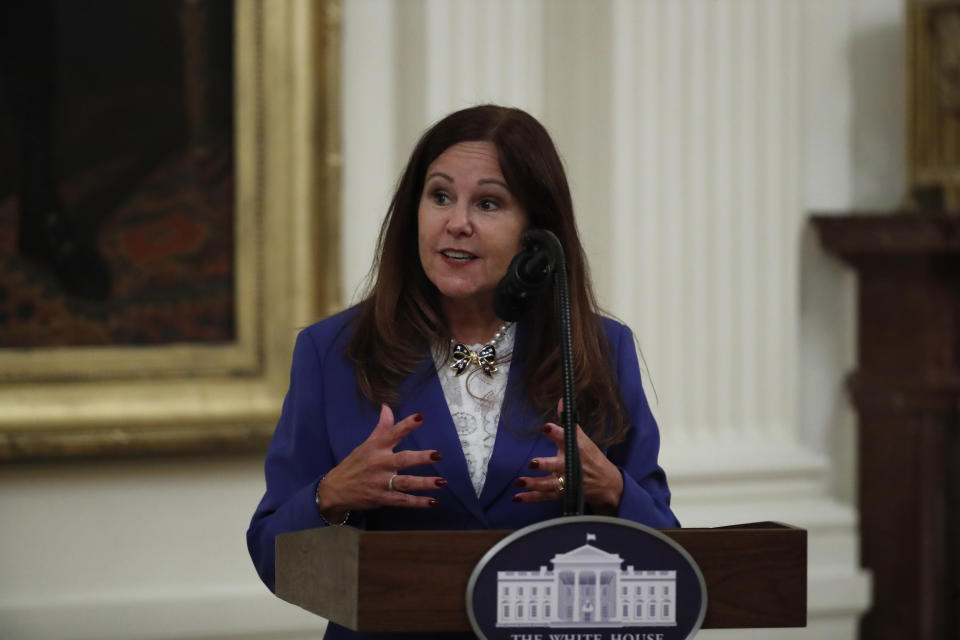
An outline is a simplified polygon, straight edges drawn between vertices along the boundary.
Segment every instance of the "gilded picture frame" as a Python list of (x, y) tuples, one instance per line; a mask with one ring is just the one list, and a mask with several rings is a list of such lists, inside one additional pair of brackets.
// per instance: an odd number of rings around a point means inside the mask
[(908, 128), (907, 135), (907, 156), (908, 208), (930, 211), (946, 211), (954, 215), (960, 212), (960, 0), (905, 0), (906, 28)]
[(286, 387), (293, 343), (298, 329), (335, 310), (339, 304), (339, 244), (338, 240), (340, 0), (236, 0), (234, 31), (236, 181), (235, 204), (235, 341), (223, 344), (176, 344), (156, 346), (0, 349), (0, 460), (55, 457), (255, 450), (264, 448), (275, 426)]

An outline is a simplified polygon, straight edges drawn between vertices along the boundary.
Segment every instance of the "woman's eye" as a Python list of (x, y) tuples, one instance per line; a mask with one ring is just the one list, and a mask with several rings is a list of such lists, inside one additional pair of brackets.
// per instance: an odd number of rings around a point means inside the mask
[(436, 204), (441, 205), (445, 205), (450, 203), (450, 199), (449, 195), (445, 192), (441, 191), (437, 191), (433, 193), (433, 199)]
[(498, 202), (492, 199), (486, 198), (479, 201), (478, 206), (481, 210), (486, 211), (492, 211), (498, 208), (499, 206)]

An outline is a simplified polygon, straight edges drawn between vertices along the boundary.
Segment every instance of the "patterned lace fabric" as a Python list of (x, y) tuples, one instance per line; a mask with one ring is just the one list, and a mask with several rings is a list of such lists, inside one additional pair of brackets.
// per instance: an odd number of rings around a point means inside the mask
[[(488, 379), (476, 366), (470, 365), (467, 372), (458, 377), (450, 367), (450, 357), (444, 358), (443, 350), (438, 348), (433, 349), (433, 356), (444, 395), (460, 440), (470, 476), (477, 496), (481, 494), (486, 479), (488, 464), (494, 447), (508, 375), (515, 334), (515, 325), (510, 325), (496, 346), (498, 372)], [(470, 350), (479, 350), (484, 344), (466, 345)]]

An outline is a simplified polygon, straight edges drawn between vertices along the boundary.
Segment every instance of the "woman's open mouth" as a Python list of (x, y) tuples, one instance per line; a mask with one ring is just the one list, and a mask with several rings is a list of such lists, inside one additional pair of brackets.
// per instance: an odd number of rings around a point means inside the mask
[(446, 259), (459, 263), (465, 263), (470, 261), (476, 259), (476, 256), (468, 252), (453, 250), (443, 250), (439, 253)]

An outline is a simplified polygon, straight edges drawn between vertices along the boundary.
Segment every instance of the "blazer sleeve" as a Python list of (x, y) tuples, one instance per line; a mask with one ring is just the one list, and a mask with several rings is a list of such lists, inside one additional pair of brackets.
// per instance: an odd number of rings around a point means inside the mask
[(315, 503), (316, 485), (335, 463), (328, 441), (323, 402), (323, 362), (318, 348), (307, 329), (298, 334), (293, 354), (289, 388), (284, 401), (281, 415), (265, 459), (266, 491), (253, 516), (247, 534), (248, 549), (258, 574), (271, 591), (275, 591), (275, 538), (278, 533), (325, 526)]
[(611, 344), (611, 350), (616, 362), (616, 371), (620, 386), (621, 396), (630, 419), (630, 426), (626, 440), (610, 447), (607, 452), (608, 457), (621, 471), (623, 478), (623, 489), (618, 516), (657, 528), (673, 528), (681, 526), (670, 508), (670, 493), (664, 471), (658, 464), (659, 442), (659, 431), (643, 390), (639, 366), (632, 333), (628, 327), (617, 324)]

